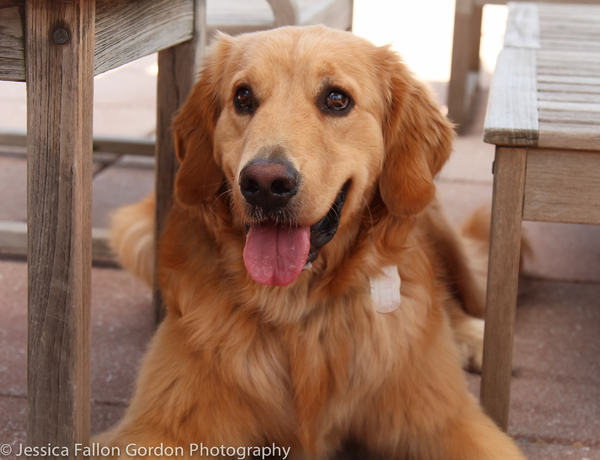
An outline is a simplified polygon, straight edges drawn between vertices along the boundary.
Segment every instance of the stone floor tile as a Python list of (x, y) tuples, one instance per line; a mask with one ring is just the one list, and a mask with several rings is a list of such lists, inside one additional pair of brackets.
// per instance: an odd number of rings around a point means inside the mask
[[(578, 445), (600, 448), (600, 363), (598, 359), (600, 352), (600, 303), (600, 285), (522, 279), (523, 288), (518, 300), (513, 359), (514, 370), (511, 391), (511, 403), (508, 433), (515, 437), (549, 444)], [(469, 387), (478, 398), (479, 394), (480, 375), (466, 374)]]
[(3, 460), (15, 460), (18, 458), (22, 459), (24, 457), (16, 457), (19, 450), (19, 446), (26, 443), (27, 409), (27, 401), (26, 397), (7, 397), (0, 393), (0, 445), (8, 444), (12, 452), (7, 455), (0, 455)]
[(600, 460), (600, 448), (596, 447), (578, 446), (568, 446), (553, 444), (526, 441), (520, 440), (517, 443), (528, 460)]
[[(150, 289), (141, 282), (125, 271), (110, 269), (92, 269), (92, 293), (91, 316), (92, 338), (92, 399), (100, 402), (125, 404), (131, 394), (132, 386), (137, 374), (139, 363), (153, 332), (153, 320)], [(26, 396), (27, 326), (27, 266), (22, 262), (0, 261), (0, 291), (3, 297), (0, 306), (0, 315), (4, 320), (0, 332), (0, 395)]]
[(94, 227), (106, 228), (109, 224), (110, 215), (112, 211), (123, 205), (136, 203), (154, 191), (154, 169), (142, 168), (119, 167), (113, 166), (99, 173), (95, 178), (93, 182), (93, 190), (92, 223)]

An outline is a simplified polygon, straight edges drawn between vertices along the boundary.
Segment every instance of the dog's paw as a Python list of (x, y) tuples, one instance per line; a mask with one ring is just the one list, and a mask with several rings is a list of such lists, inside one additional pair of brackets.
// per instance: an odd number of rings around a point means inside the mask
[(464, 369), (476, 372), (481, 372), (482, 367), (483, 351), (484, 327), (484, 320), (472, 317), (468, 317), (454, 327), (455, 338), (459, 352), (462, 366)]

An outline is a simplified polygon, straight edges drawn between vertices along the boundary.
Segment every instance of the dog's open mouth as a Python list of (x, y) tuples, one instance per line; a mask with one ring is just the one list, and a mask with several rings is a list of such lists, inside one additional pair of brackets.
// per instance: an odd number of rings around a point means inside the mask
[(349, 183), (346, 183), (339, 193), (327, 214), (319, 221), (311, 226), (301, 227), (292, 227), (267, 221), (263, 223), (247, 226), (247, 237), (243, 255), (245, 265), (252, 279), (257, 282), (266, 285), (287, 286), (295, 280), (304, 268), (309, 268), (317, 258), (319, 249), (331, 241), (337, 230), (340, 222), (341, 212), (345, 202)]

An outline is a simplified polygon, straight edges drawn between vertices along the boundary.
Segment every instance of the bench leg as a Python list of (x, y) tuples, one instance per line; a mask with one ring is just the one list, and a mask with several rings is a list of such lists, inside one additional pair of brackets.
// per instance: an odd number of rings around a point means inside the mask
[(483, 362), (481, 389), (481, 402), (485, 412), (506, 432), (508, 422), (513, 344), (518, 280), (523, 204), (527, 148), (496, 148), (489, 264), (485, 326)]
[(26, 5), (26, 40), (28, 196), (28, 400), (29, 407), (27, 442), (29, 446), (65, 446), (69, 448), (69, 458), (75, 459), (74, 443), (89, 444), (90, 409), (90, 344), (92, 125), (95, 6), (95, 0), (27, 0)]
[[(479, 48), (482, 8), (475, 5), (474, 0), (456, 0), (452, 51), (451, 70), (447, 99), (448, 107), (448, 118), (458, 125), (457, 130), (460, 134), (465, 131), (469, 116), (471, 102), (477, 86), (479, 63)], [(477, 54), (477, 66), (473, 65)]]
[[(178, 167), (173, 140), (173, 134), (170, 128), (174, 115), (187, 99), (196, 80), (206, 41), (205, 12), (205, 0), (196, 0), (195, 11), (195, 31), (194, 36), (191, 40), (159, 52), (158, 57), (157, 103), (156, 156), (155, 190), (156, 198), (155, 231), (155, 267), (158, 267), (158, 245), (165, 221), (167, 215), (171, 206), (174, 187), (174, 180)], [(153, 290), (153, 307), (156, 326), (160, 323), (165, 313), (162, 297), (158, 285), (156, 269), (155, 272)]]

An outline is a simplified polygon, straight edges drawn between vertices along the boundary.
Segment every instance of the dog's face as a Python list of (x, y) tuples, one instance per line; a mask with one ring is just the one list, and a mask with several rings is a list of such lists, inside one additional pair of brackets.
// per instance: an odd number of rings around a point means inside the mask
[(264, 284), (287, 285), (294, 281), (303, 268), (317, 258), (319, 249), (333, 239), (339, 226), (348, 225), (378, 190), (389, 212), (398, 215), (412, 215), (421, 211), (433, 198), (435, 190), (432, 179), (448, 156), (451, 146), (452, 128), (432, 102), (430, 96), (388, 48), (379, 48), (354, 35), (317, 26), (302, 28), (291, 27), (236, 37), (220, 36), (210, 54), (200, 80), (174, 124), (177, 151), (181, 166), (176, 182), (176, 197), (189, 207), (216, 200), (225, 182), (232, 193), (233, 211), (246, 224), (247, 236), (244, 258), (247, 269), (254, 280)]

